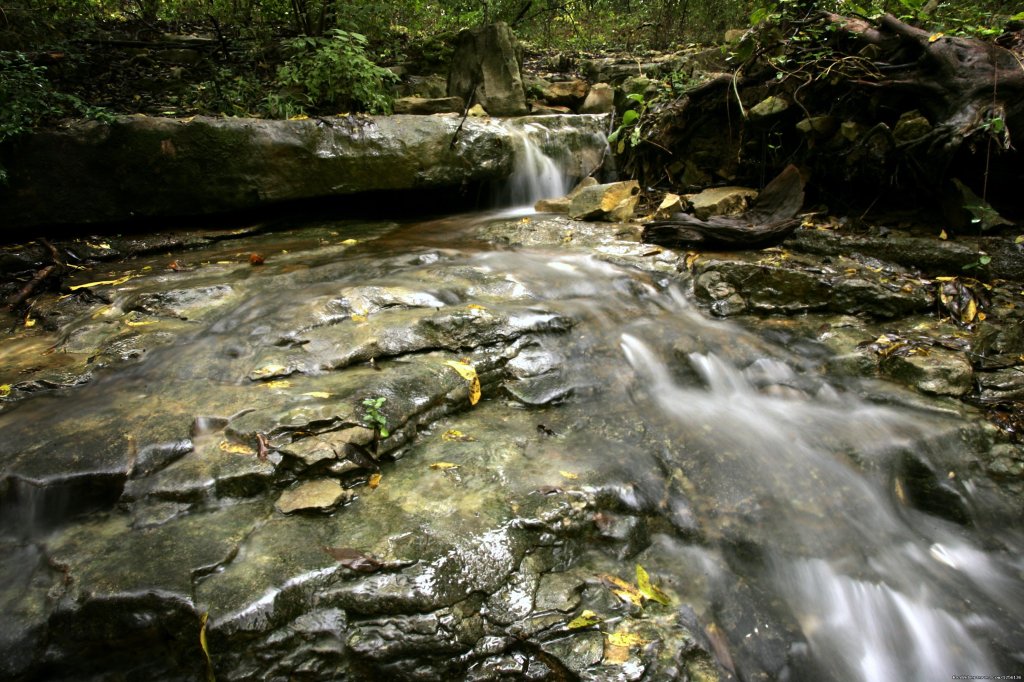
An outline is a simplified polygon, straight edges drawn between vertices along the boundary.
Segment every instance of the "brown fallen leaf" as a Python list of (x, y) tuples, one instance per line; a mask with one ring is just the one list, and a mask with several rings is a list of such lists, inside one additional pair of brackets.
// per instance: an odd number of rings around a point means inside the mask
[(265, 258), (262, 254), (256, 253), (251, 253), (249, 256), (249, 261), (250, 265), (257, 266), (265, 264)]
[(364, 573), (370, 573), (378, 571), (387, 565), (372, 555), (352, 548), (323, 547), (326, 552), (339, 562), (340, 565), (351, 570)]

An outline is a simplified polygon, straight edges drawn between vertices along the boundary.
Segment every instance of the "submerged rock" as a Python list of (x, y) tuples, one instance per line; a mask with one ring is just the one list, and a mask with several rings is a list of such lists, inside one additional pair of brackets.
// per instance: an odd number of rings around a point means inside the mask
[[(521, 215), (398, 225), (341, 223), (204, 245), (181, 270), (168, 271), (164, 254), (125, 265), (132, 279), (92, 286), (106, 301), (79, 302), (62, 332), (20, 328), (0, 371), (34, 381), (64, 366), (111, 354), (124, 338), (102, 326), (165, 339), (131, 364), (109, 365), (82, 385), (5, 393), (0, 406), (1, 447), (0, 674), (29, 679), (203, 679), (209, 672), (199, 638), (204, 626), (212, 673), (221, 680), (292, 679), (492, 680), (497, 679), (823, 679), (831, 670), (814, 647), (831, 646), (830, 609), (842, 595), (874, 595), (872, 619), (919, 610), (951, 623), (994, 623), (983, 635), (962, 634), (969, 649), (997, 629), (1011, 652), (1022, 633), (1005, 606), (1016, 580), (1006, 528), (1020, 519), (1022, 452), (953, 401), (924, 396), (874, 378), (877, 367), (930, 352), (960, 358), (969, 343), (989, 398), (1014, 395), (1009, 363), (1022, 342), (1009, 311), (1017, 288), (993, 287), (990, 315), (972, 331), (924, 314), (895, 323), (890, 316), (934, 306), (934, 287), (911, 272), (871, 258), (819, 260), (784, 248), (752, 254), (690, 254), (640, 243), (636, 226)], [(960, 558), (983, 562), (993, 581), (963, 584), (948, 568)], [(699, 304), (719, 314), (802, 313), (711, 321)], [(121, 273), (83, 272), (79, 281), (119, 281)], [(268, 254), (258, 270), (247, 264), (250, 252)], [(67, 339), (73, 352), (46, 353)]]
[(276, 509), (285, 514), (304, 511), (328, 512), (346, 500), (345, 491), (337, 481), (332, 479), (321, 479), (303, 483), (292, 489), (286, 490), (278, 499), (275, 505)]

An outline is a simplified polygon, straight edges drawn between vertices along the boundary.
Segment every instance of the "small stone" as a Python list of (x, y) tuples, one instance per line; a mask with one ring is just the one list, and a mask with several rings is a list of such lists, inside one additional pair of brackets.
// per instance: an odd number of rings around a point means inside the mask
[(542, 88), (542, 95), (547, 104), (554, 105), (573, 106), (583, 101), (588, 92), (588, 84), (580, 78), (567, 81), (562, 81), (546, 84)]
[(341, 503), (347, 500), (348, 496), (338, 481), (331, 479), (321, 479), (304, 483), (282, 493), (275, 505), (276, 509), (282, 513), (288, 514), (300, 511), (311, 511), (326, 512), (331, 510)]
[(602, 220), (614, 222), (625, 222), (632, 218), (639, 196), (640, 189), (637, 180), (627, 181), (586, 187), (573, 197), (568, 212), (570, 218), (588, 220)]
[(568, 213), (573, 198), (588, 187), (597, 185), (598, 181), (592, 177), (587, 176), (580, 181), (566, 196), (557, 198), (542, 199), (536, 202), (534, 209), (538, 212), (559, 213)]
[(866, 128), (863, 124), (852, 121), (845, 121), (840, 124), (839, 135), (848, 142), (855, 142), (864, 132)]
[(907, 142), (921, 138), (931, 132), (932, 126), (930, 122), (917, 110), (912, 110), (901, 115), (893, 130), (893, 137), (899, 142)]
[(834, 134), (838, 128), (839, 124), (835, 117), (829, 116), (816, 116), (803, 119), (796, 124), (797, 130), (805, 135), (820, 138), (825, 138)]
[(1008, 443), (995, 445), (991, 451), (991, 459), (986, 465), (986, 469), (993, 477), (1001, 479), (1024, 479), (1024, 448), (1018, 445)]
[(789, 108), (789, 103), (784, 98), (776, 96), (770, 96), (760, 102), (748, 110), (748, 116), (753, 119), (765, 118), (779, 114), (785, 111)]
[(609, 83), (595, 83), (590, 89), (583, 103), (579, 109), (579, 113), (584, 114), (606, 114), (614, 111), (614, 89)]
[(667, 193), (653, 214), (653, 218), (657, 220), (662, 220), (670, 218), (674, 214), (682, 211), (683, 209), (681, 196), (673, 193)]
[(750, 188), (730, 186), (710, 188), (690, 197), (689, 202), (696, 217), (702, 220), (719, 215), (737, 215), (744, 212), (748, 207), (750, 201), (757, 196), (758, 192)]

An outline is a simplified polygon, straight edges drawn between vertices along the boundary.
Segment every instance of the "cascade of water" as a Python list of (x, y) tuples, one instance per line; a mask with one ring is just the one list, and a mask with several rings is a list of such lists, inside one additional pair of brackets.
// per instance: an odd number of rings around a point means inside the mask
[[(926, 520), (896, 511), (883, 481), (872, 480), (836, 456), (844, 450), (864, 459), (892, 452), (893, 443), (925, 441), (927, 426), (901, 410), (862, 403), (855, 398), (832, 391), (780, 396), (755, 384), (757, 379), (786, 382), (793, 379), (791, 370), (778, 361), (760, 360), (742, 370), (712, 354), (691, 353), (688, 359), (703, 386), (681, 384), (669, 364), (646, 342), (627, 332), (619, 341), (624, 355), (653, 402), (674, 425), (665, 427), (672, 436), (704, 432), (704, 446), (673, 455), (717, 504), (739, 494), (772, 514), (751, 531), (771, 559), (764, 580), (780, 595), (804, 634), (815, 662), (840, 680), (927, 680), (969, 671), (987, 675), (999, 672), (989, 645), (1003, 626), (990, 619), (995, 604), (1018, 608), (1023, 600), (1014, 578), (1017, 567)], [(810, 510), (832, 506), (835, 514)]]
[[(558, 149), (558, 143), (550, 131), (542, 126), (528, 123), (520, 127), (509, 127), (515, 146), (514, 168), (507, 185), (502, 191), (503, 196), (499, 197), (499, 203), (514, 206), (532, 205), (540, 199), (562, 196), (567, 192), (569, 179), (561, 159), (552, 158), (546, 150)], [(563, 148), (557, 155), (568, 154)]]

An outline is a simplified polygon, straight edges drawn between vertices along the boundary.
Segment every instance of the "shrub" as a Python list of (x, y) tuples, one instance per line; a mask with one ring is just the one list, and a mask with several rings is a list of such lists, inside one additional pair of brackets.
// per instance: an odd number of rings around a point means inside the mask
[(291, 57), (277, 70), (277, 80), (291, 95), (293, 102), (287, 106), (294, 108), (294, 100), (298, 100), (299, 108), (309, 107), (313, 109), (332, 107), (376, 113), (390, 113), (392, 101), (386, 87), (398, 79), (392, 72), (376, 65), (367, 57), (365, 49), (367, 39), (361, 34), (334, 28), (326, 37), (298, 37), (286, 41), (285, 46)]

